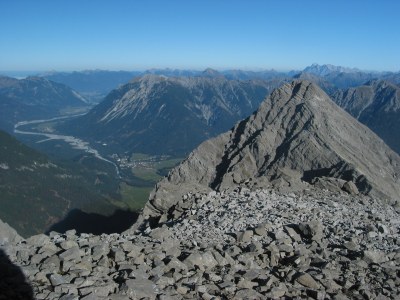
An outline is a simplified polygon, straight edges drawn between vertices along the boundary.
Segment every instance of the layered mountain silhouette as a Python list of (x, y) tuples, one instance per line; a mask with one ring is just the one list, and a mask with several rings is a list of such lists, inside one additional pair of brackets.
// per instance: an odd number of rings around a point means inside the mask
[(87, 100), (70, 88), (62, 84), (50, 81), (44, 78), (36, 77), (30, 77), (20, 80), (8, 77), (0, 77), (0, 124), (1, 128), (10, 131), (16, 122), (23, 120), (29, 120), (41, 118), (53, 117), (60, 114), (62, 110), (72, 107), (80, 107), (87, 106)]
[(394, 84), (384, 81), (372, 81), (362, 86), (339, 91), (334, 94), (333, 98), (337, 104), (343, 108), (362, 123), (366, 125), (385, 141), (385, 142), (400, 155), (400, 87)]
[(208, 77), (168, 77), (149, 74), (135, 79), (129, 83), (111, 92), (104, 101), (91, 110), (87, 115), (67, 123), (60, 130), (91, 140), (100, 141), (107, 144), (111, 149), (152, 154), (186, 155), (203, 141), (229, 129), (239, 120), (251, 114), (259, 105), (272, 88), (277, 86), (277, 82), (228, 80), (212, 69), (206, 71)]
[(361, 193), (374, 195), (383, 199), (398, 200), (400, 193), (400, 157), (394, 152), (373, 132), (335, 104), (318, 86), (307, 81), (297, 80), (286, 84), (272, 92), (253, 115), (237, 124), (233, 129), (203, 143), (189, 155), (187, 159), (170, 172), (169, 176), (157, 184), (143, 212), (143, 216), (159, 216), (171, 209), (186, 192), (220, 190), (231, 188), (250, 181), (254, 187), (285, 187), (293, 190), (307, 186), (321, 178), (330, 177), (353, 182)]

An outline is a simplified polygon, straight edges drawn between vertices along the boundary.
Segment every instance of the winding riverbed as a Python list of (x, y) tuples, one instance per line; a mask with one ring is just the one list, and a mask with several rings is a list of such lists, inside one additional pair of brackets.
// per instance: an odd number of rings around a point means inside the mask
[(97, 158), (111, 164), (115, 167), (116, 171), (118, 177), (121, 178), (119, 169), (117, 165), (112, 161), (104, 157), (95, 149), (91, 147), (89, 143), (78, 138), (72, 136), (49, 133), (30, 131), (20, 129), (20, 127), (29, 125), (33, 124), (37, 124), (66, 119), (77, 117), (84, 114), (77, 115), (73, 115), (56, 117), (49, 119), (37, 120), (23, 121), (19, 122), (14, 125), (14, 133), (18, 134), (43, 136), (47, 138), (38, 142), (44, 142), (54, 140), (62, 140), (70, 145), (74, 149), (81, 150), (87, 153), (93, 154)]

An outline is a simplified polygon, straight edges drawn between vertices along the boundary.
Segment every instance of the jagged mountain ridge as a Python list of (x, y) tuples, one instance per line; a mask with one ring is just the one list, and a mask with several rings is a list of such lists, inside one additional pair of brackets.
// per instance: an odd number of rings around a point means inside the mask
[(336, 103), (350, 113), (354, 117), (367, 126), (379, 136), (395, 151), (400, 155), (400, 87), (387, 81), (375, 80), (368, 83), (362, 86), (345, 90), (341, 90), (335, 93), (332, 97)]
[(61, 130), (85, 137), (97, 140), (125, 151), (158, 154), (185, 155), (203, 141), (228, 129), (238, 120), (252, 113), (268, 93), (277, 83), (261, 81), (242, 81), (228, 80), (222, 77), (171, 77), (152, 75), (146, 75), (134, 79), (129, 83), (111, 92), (104, 101), (91, 110), (88, 114), (63, 126)]
[(60, 111), (69, 107), (82, 107), (88, 105), (86, 99), (70, 88), (62, 84), (50, 81), (44, 78), (36, 77), (30, 77), (20, 80), (8, 77), (0, 77), (0, 117), (3, 129), (10, 131), (15, 123), (22, 120), (31, 120), (37, 118), (53, 117), (60, 114)]
[(239, 123), (231, 130), (201, 144), (182, 164), (171, 171), (168, 177), (157, 184), (143, 212), (143, 216), (159, 216), (171, 209), (184, 194), (193, 190), (206, 191), (226, 189), (250, 180), (254, 186), (287, 186), (291, 188), (301, 187), (304, 181), (311, 182), (324, 176), (333, 177), (354, 182), (361, 192), (398, 200), (400, 192), (399, 178), (400, 170), (400, 157), (370, 130), (353, 118), (339, 107), (316, 85), (306, 81), (294, 81), (274, 90), (261, 105), (257, 112)]
[(323, 77), (332, 73), (350, 73), (361, 72), (359, 69), (355, 68), (351, 68), (339, 66), (337, 66), (330, 64), (326, 64), (320, 65), (315, 63), (310, 66), (307, 66), (303, 71), (303, 72), (312, 74)]

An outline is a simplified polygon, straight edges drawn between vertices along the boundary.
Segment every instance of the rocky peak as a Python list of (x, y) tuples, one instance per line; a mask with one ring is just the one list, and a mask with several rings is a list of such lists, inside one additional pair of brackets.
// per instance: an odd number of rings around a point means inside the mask
[(397, 200), (400, 193), (399, 175), (400, 171), (400, 157), (389, 148), (371, 131), (341, 109), (315, 84), (305, 81), (293, 81), (272, 92), (253, 115), (237, 124), (232, 130), (202, 144), (179, 166), (172, 171), (169, 176), (157, 185), (144, 211), (144, 216), (160, 216), (176, 204), (184, 193), (190, 190), (208, 191), (215, 190), (225, 190), (250, 181), (253, 186), (270, 186), (295, 190), (304, 188), (310, 183), (314, 183), (322, 178), (331, 177), (346, 181), (353, 182), (363, 194), (374, 194), (381, 198)]

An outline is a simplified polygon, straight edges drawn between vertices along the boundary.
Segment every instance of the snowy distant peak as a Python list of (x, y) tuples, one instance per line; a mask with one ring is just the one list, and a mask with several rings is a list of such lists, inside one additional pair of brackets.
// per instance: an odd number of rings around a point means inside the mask
[(350, 73), (361, 72), (359, 69), (355, 68), (351, 68), (339, 66), (328, 64), (321, 65), (317, 64), (311, 64), (313, 65), (307, 67), (302, 71), (304, 72), (314, 74), (320, 76), (324, 76), (328, 75), (332, 73)]

